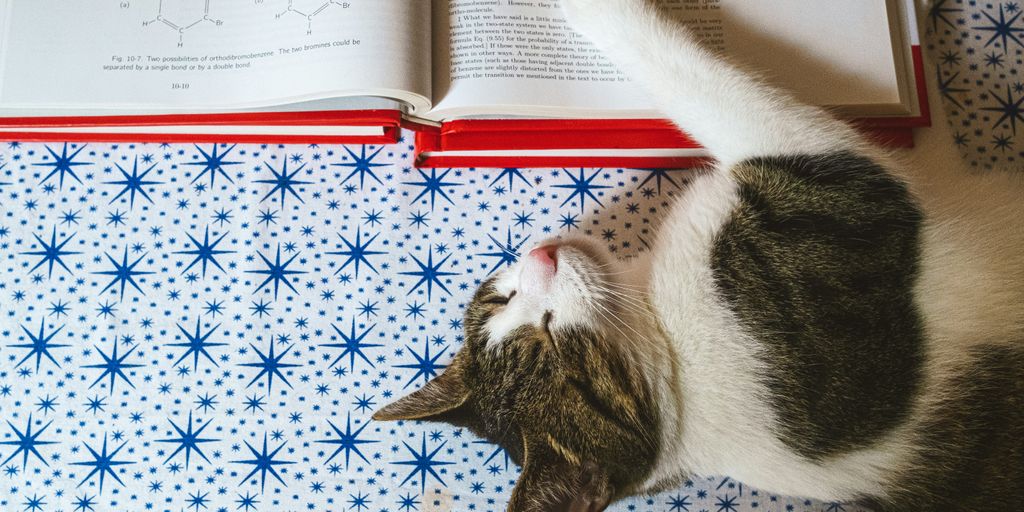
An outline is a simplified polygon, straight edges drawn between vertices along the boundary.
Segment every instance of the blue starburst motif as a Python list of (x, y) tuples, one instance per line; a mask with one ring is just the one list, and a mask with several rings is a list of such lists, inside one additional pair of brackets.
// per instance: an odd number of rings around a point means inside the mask
[(692, 504), (689, 499), (688, 495), (684, 496), (677, 494), (669, 500), (666, 504), (670, 506), (670, 512), (689, 512), (689, 508)]
[(953, 85), (960, 75), (959, 73), (952, 74), (947, 78), (943, 78), (941, 66), (937, 66), (936, 69), (938, 88), (939, 92), (945, 99), (958, 107), (958, 108), (963, 109), (963, 107), (959, 101), (953, 94), (968, 92), (968, 89), (955, 87)]
[(34, 335), (26, 327), (20, 326), (31, 343), (7, 345), (12, 348), (26, 348), (30, 349), (29, 353), (20, 361), (15, 366), (19, 367), (35, 354), (36, 358), (36, 371), (38, 373), (43, 355), (47, 358), (59, 368), (61, 366), (52, 355), (50, 349), (70, 346), (63, 344), (51, 344), (52, 339), (63, 329), (63, 325), (48, 334), (45, 333), (45, 321), (41, 318), (39, 331), (38, 335)]
[(501, 179), (508, 178), (508, 190), (512, 192), (516, 178), (520, 179), (527, 186), (532, 188), (533, 185), (527, 180), (520, 169), (516, 168), (504, 168), (494, 180), (489, 184), (493, 188)]
[(418, 510), (418, 506), (421, 502), (416, 499), (417, 497), (411, 494), (407, 494), (400, 497), (400, 501), (397, 502), (403, 512), (413, 512)]
[(190, 411), (188, 421), (187, 430), (184, 430), (177, 426), (172, 420), (168, 420), (177, 433), (179, 437), (170, 439), (157, 440), (157, 442), (168, 443), (176, 443), (180, 446), (165, 460), (165, 464), (184, 449), (186, 454), (186, 470), (189, 466), (191, 451), (195, 450), (200, 457), (205, 461), (210, 462), (199, 445), (205, 443), (219, 441), (219, 439), (205, 438), (199, 437), (203, 431), (211, 424), (212, 420), (207, 422), (193, 432), (193, 424), (192, 411)]
[(447, 365), (438, 364), (437, 362), (447, 349), (447, 346), (431, 358), (430, 351), (430, 344), (428, 340), (424, 341), (424, 352), (422, 356), (418, 354), (411, 348), (407, 346), (405, 347), (415, 359), (415, 363), (394, 366), (397, 368), (403, 368), (416, 370), (416, 372), (405, 385), (403, 389), (414, 383), (418, 379), (422, 377), (424, 383), (438, 375), (438, 370), (444, 369)]
[(933, 31), (938, 29), (939, 20), (955, 30), (957, 25), (947, 16), (953, 14), (963, 12), (962, 8), (948, 7), (949, 0), (934, 0), (928, 12), (928, 15), (932, 22)]
[(149, 181), (143, 179), (158, 165), (154, 163), (140, 175), (138, 171), (138, 156), (134, 161), (131, 176), (117, 162), (115, 165), (122, 175), (124, 179), (119, 181), (107, 182), (104, 184), (113, 185), (120, 185), (124, 187), (109, 203), (112, 204), (119, 199), (127, 192), (129, 195), (129, 210), (133, 209), (135, 196), (138, 193), (151, 203), (153, 202), (144, 187), (160, 184), (163, 182)]
[(1024, 27), (1017, 27), (1013, 25), (1021, 16), (1023, 12), (1018, 12), (1007, 21), (1004, 9), (1004, 5), (1000, 2), (999, 9), (998, 20), (987, 12), (981, 10), (981, 14), (988, 19), (991, 25), (977, 26), (971, 28), (992, 33), (991, 37), (985, 44), (986, 47), (998, 41), (1000, 42), (1004, 53), (1009, 52), (1009, 47), (1008, 42), (1012, 41), (1019, 46), (1024, 47), (1024, 42), (1018, 36), (1018, 34), (1024, 33)]
[(353, 151), (346, 146), (342, 146), (354, 161), (331, 164), (333, 166), (348, 167), (352, 168), (352, 172), (342, 180), (343, 184), (358, 174), (359, 178), (359, 186), (361, 190), (364, 185), (364, 180), (367, 175), (379, 184), (384, 185), (374, 172), (374, 168), (388, 166), (387, 163), (374, 162), (374, 159), (386, 148), (382, 147), (378, 148), (375, 152), (367, 157), (367, 149), (366, 145), (362, 145), (360, 155), (356, 155)]
[(244, 496), (240, 494), (238, 496), (239, 499), (234, 502), (238, 504), (237, 510), (241, 510), (244, 512), (249, 512), (250, 508), (256, 511), (256, 506), (260, 501), (256, 499), (256, 495), (252, 495), (247, 492)]
[(80, 486), (91, 478), (94, 474), (99, 473), (99, 492), (102, 494), (105, 475), (108, 474), (123, 486), (124, 484), (114, 469), (119, 466), (135, 464), (135, 461), (116, 460), (115, 458), (120, 451), (127, 445), (127, 440), (112, 452), (108, 454), (107, 434), (105, 432), (101, 452), (99, 453), (86, 443), (82, 443), (94, 459), (90, 461), (78, 462), (72, 462), (73, 465), (90, 466), (93, 468), (79, 484)]
[(201, 166), (204, 168), (191, 180), (193, 184), (205, 175), (209, 174), (211, 187), (215, 186), (215, 180), (218, 173), (230, 182), (235, 183), (225, 170), (223, 166), (237, 165), (243, 163), (242, 161), (226, 161), (224, 160), (228, 155), (236, 146), (232, 145), (221, 153), (218, 153), (219, 149), (218, 145), (214, 144), (209, 154), (198, 145), (194, 147), (201, 153), (203, 160), (195, 162), (189, 162), (182, 165)]
[(1013, 134), (1016, 135), (1016, 124), (1018, 120), (1024, 123), (1024, 107), (1021, 106), (1024, 104), (1024, 93), (1016, 99), (1013, 98), (1009, 85), (1006, 86), (1006, 99), (1004, 100), (994, 91), (989, 91), (998, 104), (998, 106), (981, 108), (981, 110), (988, 111), (997, 112), (1002, 115), (993, 123), (993, 127), (999, 127), (1004, 121), (1009, 121)]
[(261, 489), (261, 493), (265, 491), (266, 476), (268, 472), (282, 484), (287, 486), (274, 466), (295, 464), (295, 461), (278, 460), (274, 458), (285, 447), (286, 443), (283, 443), (272, 452), (268, 453), (267, 438), (267, 433), (264, 434), (262, 450), (258, 451), (245, 440), (245, 444), (255, 458), (246, 460), (232, 461), (233, 463), (244, 464), (250, 464), (254, 466), (251, 472), (242, 479), (243, 483), (251, 478), (258, 472), (260, 473)]
[(85, 149), (85, 145), (80, 146), (70, 155), (68, 155), (68, 143), (65, 142), (60, 156), (52, 149), (48, 146), (44, 146), (54, 160), (50, 162), (42, 162), (31, 164), (35, 166), (52, 166), (54, 169), (41, 180), (40, 184), (43, 184), (53, 176), (59, 173), (59, 189), (63, 190), (64, 175), (68, 175), (79, 183), (82, 183), (74, 171), (74, 166), (91, 165), (91, 162), (75, 162), (74, 159)]
[(665, 169), (642, 169), (649, 173), (644, 179), (636, 188), (641, 189), (653, 179), (655, 180), (658, 195), (662, 193), (662, 180), (668, 181), (668, 182), (678, 189), (680, 188), (680, 184), (674, 180), (670, 173), (680, 171), (673, 171)]
[(418, 201), (424, 196), (430, 194), (430, 200), (431, 212), (434, 209), (436, 196), (439, 195), (453, 205), (455, 204), (445, 191), (443, 187), (450, 187), (461, 186), (463, 183), (451, 182), (445, 182), (444, 178), (453, 170), (449, 169), (439, 176), (437, 174), (437, 169), (430, 169), (431, 173), (429, 177), (422, 169), (416, 169), (424, 180), (420, 182), (407, 182), (402, 184), (424, 187), (423, 189), (413, 200), (414, 203)]
[(203, 242), (200, 242), (190, 234), (186, 234), (192, 243), (193, 249), (185, 251), (178, 251), (174, 254), (185, 254), (196, 256), (182, 272), (183, 274), (193, 267), (197, 263), (201, 262), (202, 266), (202, 277), (206, 278), (207, 262), (211, 263), (224, 273), (225, 271), (216, 258), (219, 255), (236, 253), (236, 251), (221, 250), (216, 248), (227, 235), (227, 232), (211, 244), (209, 238), (209, 228), (207, 225)]
[(606, 185), (595, 185), (593, 182), (598, 175), (602, 172), (599, 168), (589, 178), (585, 178), (585, 169), (580, 168), (578, 177), (571, 175), (567, 169), (563, 169), (568, 177), (572, 180), (572, 184), (566, 184), (554, 185), (555, 188), (569, 189), (573, 191), (559, 206), (564, 206), (578, 196), (579, 198), (580, 212), (584, 210), (587, 197), (589, 197), (600, 206), (604, 206), (593, 192), (597, 190), (612, 188)]
[(280, 205), (284, 208), (285, 199), (287, 194), (290, 193), (304, 205), (304, 201), (295, 189), (297, 185), (307, 185), (312, 183), (310, 182), (296, 180), (295, 176), (304, 169), (306, 164), (302, 164), (294, 171), (290, 175), (288, 172), (288, 160), (282, 160), (282, 170), (279, 174), (269, 163), (264, 162), (264, 164), (274, 177), (273, 179), (259, 180), (255, 180), (255, 183), (271, 184), (275, 186), (262, 198), (260, 202), (264, 201), (276, 192), (280, 192)]
[(34, 233), (33, 234), (42, 249), (37, 251), (22, 252), (23, 255), (40, 256), (43, 258), (28, 272), (33, 272), (41, 266), (48, 263), (48, 278), (52, 277), (53, 268), (55, 263), (59, 265), (69, 273), (72, 273), (63, 260), (63, 256), (82, 254), (81, 252), (65, 251), (64, 246), (71, 241), (75, 234), (69, 236), (58, 244), (56, 237), (56, 226), (52, 231), (50, 242), (48, 243)]
[(421, 285), (426, 284), (428, 300), (432, 297), (432, 288), (434, 284), (450, 295), (451, 293), (442, 281), (441, 278), (449, 276), (455, 276), (460, 274), (453, 272), (442, 271), (441, 268), (452, 255), (448, 255), (435, 265), (433, 259), (433, 248), (428, 250), (427, 263), (420, 261), (415, 255), (409, 254), (420, 269), (416, 271), (406, 272), (402, 272), (399, 274), (419, 277), (419, 279), (408, 292), (409, 295), (416, 291)]
[(254, 270), (250, 270), (245, 272), (266, 275), (267, 277), (257, 288), (256, 292), (260, 291), (269, 283), (273, 280), (274, 286), (274, 300), (278, 298), (279, 285), (282, 281), (292, 292), (298, 293), (288, 276), (308, 273), (305, 271), (291, 270), (287, 267), (299, 256), (298, 252), (285, 262), (281, 264), (281, 245), (278, 243), (276, 257), (273, 263), (269, 260), (261, 253), (258, 254), (268, 269)]
[(136, 368), (144, 366), (140, 364), (128, 364), (124, 363), (125, 359), (131, 355), (137, 347), (137, 345), (132, 347), (122, 356), (118, 358), (118, 346), (116, 342), (113, 345), (112, 355), (108, 356), (99, 348), (95, 347), (104, 362), (98, 364), (82, 366), (86, 368), (102, 369), (103, 371), (99, 377), (89, 386), (90, 389), (100, 382), (105, 377), (109, 377), (109, 391), (111, 395), (113, 394), (115, 381), (119, 377), (127, 383), (131, 388), (135, 387), (128, 377), (124, 372), (124, 369)]
[(737, 512), (737, 504), (738, 496), (730, 496), (727, 494), (724, 496), (717, 496), (715, 505), (717, 508), (717, 512)]
[(332, 368), (348, 354), (350, 361), (349, 371), (353, 370), (355, 358), (357, 355), (373, 368), (374, 364), (368, 359), (363, 350), (367, 348), (380, 347), (384, 345), (377, 344), (363, 343), (363, 341), (366, 337), (376, 326), (376, 324), (372, 325), (360, 334), (357, 334), (355, 320), (353, 316), (349, 334), (344, 333), (333, 324), (331, 326), (342, 340), (342, 343), (321, 344), (320, 347), (331, 348), (344, 348), (343, 352), (334, 359), (328, 368)]
[(379, 442), (375, 440), (359, 439), (358, 437), (370, 423), (365, 423), (354, 432), (351, 430), (351, 413), (346, 418), (346, 428), (344, 432), (328, 420), (328, 423), (335, 433), (337, 437), (332, 439), (318, 440), (315, 442), (326, 444), (337, 445), (336, 449), (328, 458), (324, 464), (328, 463), (343, 450), (345, 453), (345, 464), (347, 470), (350, 462), (350, 454), (353, 452), (365, 462), (370, 463), (359, 449), (359, 445)]
[(189, 508), (194, 508), (196, 512), (198, 512), (200, 508), (208, 508), (207, 504), (206, 504), (208, 500), (207, 497), (209, 493), (200, 494), (199, 491), (195, 493), (191, 493), (188, 499), (186, 500)]
[(419, 452), (414, 449), (407, 443), (403, 441), (404, 445), (413, 456), (413, 460), (405, 461), (393, 462), (393, 464), (412, 466), (412, 470), (401, 483), (400, 485), (404, 485), (411, 479), (418, 474), (420, 474), (421, 493), (425, 491), (426, 482), (428, 474), (447, 488), (447, 485), (435, 469), (436, 466), (442, 466), (454, 464), (455, 462), (435, 460), (436, 456), (447, 443), (445, 440), (431, 452), (428, 454), (426, 439), (426, 433), (423, 433), (421, 448)]
[(280, 355), (275, 356), (274, 344), (271, 340), (269, 347), (268, 355), (266, 355), (254, 346), (250, 344), (250, 346), (257, 354), (261, 361), (257, 363), (244, 363), (240, 365), (245, 367), (260, 368), (260, 372), (245, 386), (248, 388), (263, 376), (266, 375), (267, 379), (267, 392), (272, 392), (273, 377), (278, 376), (289, 388), (293, 387), (282, 372), (283, 368), (299, 367), (299, 364), (282, 363), (281, 361), (289, 352), (292, 348), (292, 346), (287, 347)]
[(377, 269), (373, 266), (367, 258), (368, 256), (383, 255), (388, 253), (384, 251), (375, 251), (369, 250), (369, 246), (377, 239), (379, 233), (363, 243), (361, 237), (361, 230), (358, 226), (354, 244), (350, 242), (343, 236), (338, 234), (342, 241), (348, 249), (336, 252), (325, 252), (329, 255), (335, 255), (346, 256), (344, 263), (335, 271), (335, 275), (347, 268), (349, 264), (354, 263), (355, 273), (355, 277), (358, 278), (361, 263), (365, 264), (376, 274), (378, 273)]
[(350, 511), (354, 509), (355, 512), (362, 512), (363, 509), (368, 509), (369, 503), (371, 503), (368, 499), (370, 494), (355, 493), (357, 494), (350, 494), (349, 504), (351, 505)]
[(33, 512), (42, 511), (42, 506), (48, 504), (44, 501), (44, 497), (40, 497), (36, 494), (32, 494), (34, 495), (30, 498), (26, 496), (27, 501), (22, 503), (25, 507), (25, 512)]
[(497, 258), (497, 262), (488, 271), (489, 276), (503, 266), (510, 266), (516, 262), (522, 255), (520, 251), (521, 247), (530, 239), (529, 235), (517, 243), (513, 243), (511, 228), (508, 228), (506, 242), (502, 243), (489, 234), (487, 235), (497, 250), (493, 252), (478, 254), (481, 256)]
[[(503, 455), (503, 465), (505, 470), (507, 470), (509, 465), (510, 460), (507, 452), (499, 446), (494, 446), (491, 442), (484, 440), (473, 441), (473, 444), (492, 445), (494, 448), (489, 455), (481, 464), (481, 466), (486, 466), (499, 455)], [(497, 468), (497, 465), (491, 467)]]
[(199, 356), (203, 355), (215, 366), (220, 367), (209, 353), (207, 349), (211, 347), (223, 346), (227, 346), (227, 343), (217, 343), (207, 342), (210, 337), (220, 326), (220, 324), (211, 328), (204, 335), (201, 331), (200, 321), (197, 317), (194, 333), (190, 333), (183, 327), (179, 324), (175, 324), (188, 341), (181, 343), (171, 343), (167, 346), (178, 347), (186, 347), (188, 350), (174, 363), (175, 367), (191, 354), (193, 355), (193, 371), (198, 369)]
[(89, 497), (87, 494), (76, 498), (74, 503), (75, 507), (75, 512), (91, 512), (95, 511), (95, 507), (96, 503), (94, 500), (97, 496)]
[(0, 445), (6, 445), (15, 446), (16, 450), (3, 461), (0, 465), (5, 465), (20, 453), (23, 454), (23, 461), (22, 470), (24, 471), (27, 467), (28, 459), (30, 454), (35, 455), (47, 468), (49, 465), (38, 450), (36, 446), (55, 444), (59, 444), (55, 441), (42, 441), (37, 438), (49, 427), (52, 422), (48, 423), (34, 433), (32, 431), (32, 416), (30, 415), (24, 432), (21, 431), (8, 420), (7, 423), (13, 431), (16, 440), (0, 442)]
[(136, 271), (135, 268), (145, 257), (145, 253), (129, 265), (128, 260), (128, 248), (125, 246), (122, 262), (119, 263), (106, 253), (103, 253), (114, 267), (113, 270), (107, 271), (93, 272), (96, 274), (114, 276), (113, 280), (105, 287), (101, 290), (101, 294), (105, 292), (116, 284), (120, 283), (120, 297), (123, 301), (126, 284), (131, 284), (138, 292), (143, 293), (135, 279), (136, 276), (152, 274), (155, 272), (147, 271)]

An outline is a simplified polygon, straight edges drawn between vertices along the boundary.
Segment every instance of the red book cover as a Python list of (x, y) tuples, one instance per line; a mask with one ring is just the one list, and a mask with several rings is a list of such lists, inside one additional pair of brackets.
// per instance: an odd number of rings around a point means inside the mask
[[(187, 114), (144, 115), (130, 116), (43, 117), (16, 117), (0, 118), (0, 139), (24, 141), (115, 142), (205, 143), (211, 142), (238, 143), (273, 143), (323, 144), (334, 143), (359, 144), (384, 144), (397, 142), (401, 127), (406, 124), (399, 110), (356, 110), (348, 111), (271, 112), (255, 113)], [(332, 135), (287, 132), (293, 127), (308, 127), (309, 131), (342, 127), (379, 128), (376, 133)], [(239, 127), (244, 127), (250, 133), (239, 133)], [(132, 132), (125, 131), (125, 127), (136, 128)]]
[[(439, 131), (417, 133), (416, 141), (416, 165), (420, 167), (578, 167), (688, 168), (706, 161), (706, 156), (701, 147), (669, 121), (661, 119), (591, 119), (489, 120), (456, 120), (443, 123)], [(923, 60), (920, 45), (911, 47), (919, 115), (907, 117), (881, 117), (856, 119), (851, 121), (875, 142), (888, 147), (913, 147), (913, 128), (931, 125)], [(614, 154), (610, 150), (644, 150), (645, 156)], [(675, 150), (673, 155), (658, 156), (659, 150)], [(487, 155), (473, 154), (486, 151)]]

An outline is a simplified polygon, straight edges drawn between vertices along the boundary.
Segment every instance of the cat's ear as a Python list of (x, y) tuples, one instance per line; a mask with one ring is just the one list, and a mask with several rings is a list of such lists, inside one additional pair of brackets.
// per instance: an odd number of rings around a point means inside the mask
[(459, 417), (465, 413), (465, 407), (470, 394), (463, 378), (463, 370), (460, 357), (456, 357), (444, 372), (415, 392), (392, 403), (375, 412), (372, 417), (376, 421), (417, 420), (447, 422), (458, 422)]
[(527, 449), (524, 468), (515, 486), (507, 508), (507, 512), (602, 512), (608, 507), (613, 496), (613, 492), (607, 472), (594, 463), (573, 464), (549, 449)]

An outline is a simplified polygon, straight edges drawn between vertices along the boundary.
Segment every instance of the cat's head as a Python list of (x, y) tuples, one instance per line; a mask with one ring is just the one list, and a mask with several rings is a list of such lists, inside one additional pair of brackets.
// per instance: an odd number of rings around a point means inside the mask
[(657, 410), (649, 382), (631, 350), (637, 340), (629, 339), (630, 327), (617, 320), (637, 305), (626, 298), (610, 257), (603, 249), (584, 240), (569, 240), (536, 248), (512, 266), (482, 284), (465, 310), (465, 343), (444, 372), (417, 391), (379, 410), (373, 419), (441, 421), (464, 427), (504, 448), (523, 469), (507, 509), (512, 512), (539, 511), (601, 511), (613, 500), (633, 494), (653, 466), (658, 446)]

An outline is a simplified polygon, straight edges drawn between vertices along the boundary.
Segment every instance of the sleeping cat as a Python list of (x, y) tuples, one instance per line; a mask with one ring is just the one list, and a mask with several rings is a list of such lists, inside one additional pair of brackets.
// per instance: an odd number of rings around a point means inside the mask
[(820, 109), (799, 103), (701, 47), (685, 30), (644, 0), (563, 0), (569, 20), (658, 101), (662, 110), (715, 155), (716, 165), (696, 176), (663, 223), (653, 249), (625, 263), (614, 260), (595, 242), (573, 238), (551, 240), (481, 286), (465, 311), (465, 343), (445, 372), (418, 391), (376, 412), (374, 419), (443, 421), (462, 426), (502, 446), (523, 469), (508, 506), (509, 511), (599, 511), (623, 497), (666, 489), (692, 474), (726, 474), (765, 491), (835, 501), (855, 500), (879, 510), (1019, 510), (1024, 504), (1024, 213), (1020, 183), (1005, 175), (969, 176), (948, 165), (917, 169), (897, 163)]

